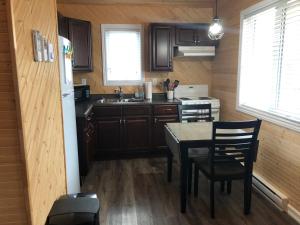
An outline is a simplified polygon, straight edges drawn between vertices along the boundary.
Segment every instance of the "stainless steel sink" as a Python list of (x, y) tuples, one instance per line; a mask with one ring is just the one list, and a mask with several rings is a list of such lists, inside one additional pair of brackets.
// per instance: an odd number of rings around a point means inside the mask
[(100, 99), (96, 102), (102, 104), (120, 104), (124, 103), (137, 102), (144, 102), (144, 99), (128, 98), (119, 99), (117, 98), (102, 98), (104, 99)]

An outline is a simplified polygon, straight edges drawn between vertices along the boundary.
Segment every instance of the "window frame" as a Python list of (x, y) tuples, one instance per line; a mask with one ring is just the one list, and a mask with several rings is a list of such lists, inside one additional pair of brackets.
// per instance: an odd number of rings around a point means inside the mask
[(242, 40), (243, 32), (243, 25), (244, 19), (250, 16), (263, 11), (276, 4), (280, 2), (280, 0), (264, 0), (240, 12), (240, 27), (239, 42), (238, 65), (237, 87), (236, 104), (236, 110), (243, 113), (265, 120), (280, 126), (288, 128), (295, 131), (300, 132), (300, 121), (295, 120), (287, 117), (283, 115), (280, 115), (248, 106), (240, 104), (240, 90), (241, 74), (242, 50), (243, 38)]
[[(145, 81), (144, 68), (144, 30), (142, 24), (101, 24), (100, 28), (101, 30), (101, 36), (102, 64), (102, 68), (103, 82), (104, 86), (125, 86), (140, 85)], [(114, 30), (114, 29), (119, 31), (121, 30), (128, 31), (132, 30), (139, 31), (141, 35), (141, 41), (140, 45), (141, 53), (141, 79), (139, 80), (132, 80), (134, 81), (125, 80), (111, 81), (107, 80), (106, 67), (106, 54), (105, 35), (105, 31)]]

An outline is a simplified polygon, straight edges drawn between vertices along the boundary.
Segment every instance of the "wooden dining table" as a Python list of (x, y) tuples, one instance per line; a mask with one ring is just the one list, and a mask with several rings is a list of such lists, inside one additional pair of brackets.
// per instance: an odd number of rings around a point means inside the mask
[[(173, 155), (174, 159), (180, 163), (180, 203), (181, 211), (183, 214), (186, 210), (187, 193), (188, 165), (188, 152), (190, 148), (198, 148), (209, 147), (212, 142), (212, 128), (213, 130), (212, 122), (196, 122), (192, 123), (167, 123), (165, 126), (165, 134), (166, 142)], [(232, 132), (244, 132), (241, 130), (235, 130)]]

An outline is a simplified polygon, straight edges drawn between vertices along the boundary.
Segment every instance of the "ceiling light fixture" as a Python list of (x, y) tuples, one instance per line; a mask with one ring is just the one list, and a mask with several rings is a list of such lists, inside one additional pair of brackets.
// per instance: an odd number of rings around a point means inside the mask
[(212, 40), (218, 40), (222, 38), (224, 34), (223, 25), (221, 19), (218, 17), (217, 12), (218, 9), (217, 0), (216, 0), (215, 7), (215, 16), (212, 21), (209, 27), (208, 33), (208, 37)]

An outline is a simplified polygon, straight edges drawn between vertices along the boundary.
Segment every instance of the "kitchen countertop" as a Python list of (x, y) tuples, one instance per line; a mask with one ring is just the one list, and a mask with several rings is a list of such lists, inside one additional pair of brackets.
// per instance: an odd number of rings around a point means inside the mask
[[(97, 101), (103, 97), (106, 98), (113, 98), (114, 95), (91, 95), (91, 98), (88, 100), (80, 102), (76, 102), (75, 106), (76, 110), (76, 117), (84, 117), (89, 114), (90, 111), (92, 110), (93, 106), (112, 106), (133, 105), (150, 105), (169, 104), (173, 104), (178, 105), (182, 103), (176, 99), (171, 100), (167, 100), (164, 93), (159, 93), (155, 94), (154, 92), (152, 100), (146, 100), (139, 102), (112, 102), (98, 103)], [(126, 98), (132, 98), (133, 96), (131, 95), (127, 95), (123, 97)]]

